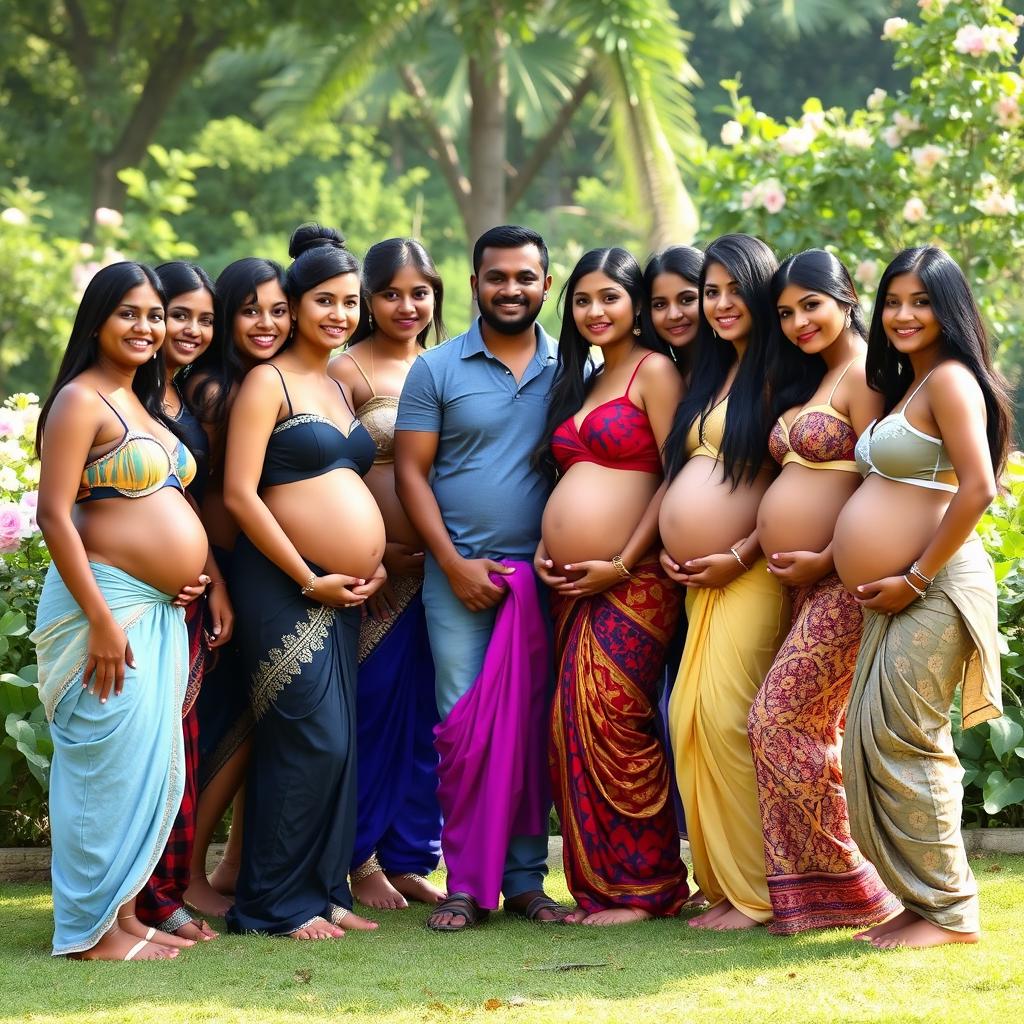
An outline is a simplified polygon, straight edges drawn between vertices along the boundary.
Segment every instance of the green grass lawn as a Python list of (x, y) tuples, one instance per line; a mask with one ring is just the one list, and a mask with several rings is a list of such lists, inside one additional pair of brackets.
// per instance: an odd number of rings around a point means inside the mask
[[(1024, 857), (988, 856), (973, 861), (982, 891), (983, 944), (921, 951), (881, 952), (851, 941), (849, 931), (814, 932), (786, 940), (763, 931), (723, 934), (696, 932), (677, 920), (610, 928), (543, 928), (493, 915), (488, 924), (466, 935), (438, 935), (424, 930), (425, 908), (375, 915), (382, 924), (380, 931), (317, 944), (229, 935), (184, 952), (175, 962), (122, 964), (68, 962), (48, 957), (51, 926), (49, 890), (41, 885), (0, 886), (0, 1022), (132, 1022), (136, 1024), (249, 1021), (294, 1024), (330, 1019), (398, 1024), (462, 1021), (621, 1024), (745, 1022), (954, 1021), (1016, 1024), (1024, 1019)], [(567, 900), (563, 877), (552, 874), (550, 892)]]

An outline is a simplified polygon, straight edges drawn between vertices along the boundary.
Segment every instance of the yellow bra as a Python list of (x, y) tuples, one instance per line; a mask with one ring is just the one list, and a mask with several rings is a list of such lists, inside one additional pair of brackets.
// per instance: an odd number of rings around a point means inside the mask
[(689, 429), (686, 440), (686, 449), (688, 457), (705, 456), (721, 462), (722, 457), (720, 448), (723, 443), (728, 399), (728, 394), (708, 412), (701, 431), (700, 414), (695, 418)]

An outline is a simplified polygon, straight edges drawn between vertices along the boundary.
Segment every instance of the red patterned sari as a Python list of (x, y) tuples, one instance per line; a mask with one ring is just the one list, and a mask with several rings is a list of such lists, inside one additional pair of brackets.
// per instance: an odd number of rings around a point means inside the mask
[(666, 647), (677, 626), (682, 597), (655, 560), (640, 564), (633, 577), (596, 596), (570, 600), (552, 595), (559, 683), (553, 707), (550, 760), (555, 802), (562, 826), (564, 866), (568, 885), (580, 908), (590, 914), (611, 907), (635, 907), (656, 916), (677, 915), (688, 895), (686, 871), (680, 858), (677, 825), (670, 797), (668, 764), (656, 724), (657, 685), (663, 668)]

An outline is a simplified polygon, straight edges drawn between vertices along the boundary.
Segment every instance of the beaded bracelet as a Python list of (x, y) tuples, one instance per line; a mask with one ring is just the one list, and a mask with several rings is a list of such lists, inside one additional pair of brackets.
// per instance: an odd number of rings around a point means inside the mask
[(301, 593), (304, 597), (312, 592), (319, 577), (315, 574), (311, 574), (306, 582), (301, 589)]

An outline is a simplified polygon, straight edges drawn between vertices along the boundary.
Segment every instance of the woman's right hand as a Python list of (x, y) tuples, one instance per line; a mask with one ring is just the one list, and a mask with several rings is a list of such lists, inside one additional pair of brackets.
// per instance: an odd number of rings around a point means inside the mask
[(124, 631), (112, 617), (90, 626), (86, 662), (83, 674), (83, 689), (90, 689), (90, 677), (92, 681), (91, 692), (98, 696), (101, 703), (105, 703), (113, 687), (114, 695), (120, 695), (123, 689), (126, 665), (135, 668), (134, 656)]
[(424, 573), (424, 565), (425, 555), (423, 550), (418, 551), (408, 545), (397, 542), (388, 542), (385, 546), (383, 563), (390, 577), (403, 576), (421, 578)]
[(542, 582), (550, 588), (555, 588), (567, 582), (567, 577), (555, 574), (553, 561), (547, 555), (542, 541), (536, 550), (533, 562), (535, 571)]
[(363, 605), (367, 601), (367, 596), (354, 593), (353, 588), (364, 585), (367, 581), (361, 578), (335, 573), (316, 578), (312, 588), (306, 595), (312, 600), (331, 607), (342, 608)]
[(685, 586), (690, 577), (682, 571), (682, 568), (663, 547), (659, 555), (659, 560), (663, 569), (670, 579), (679, 584)]

